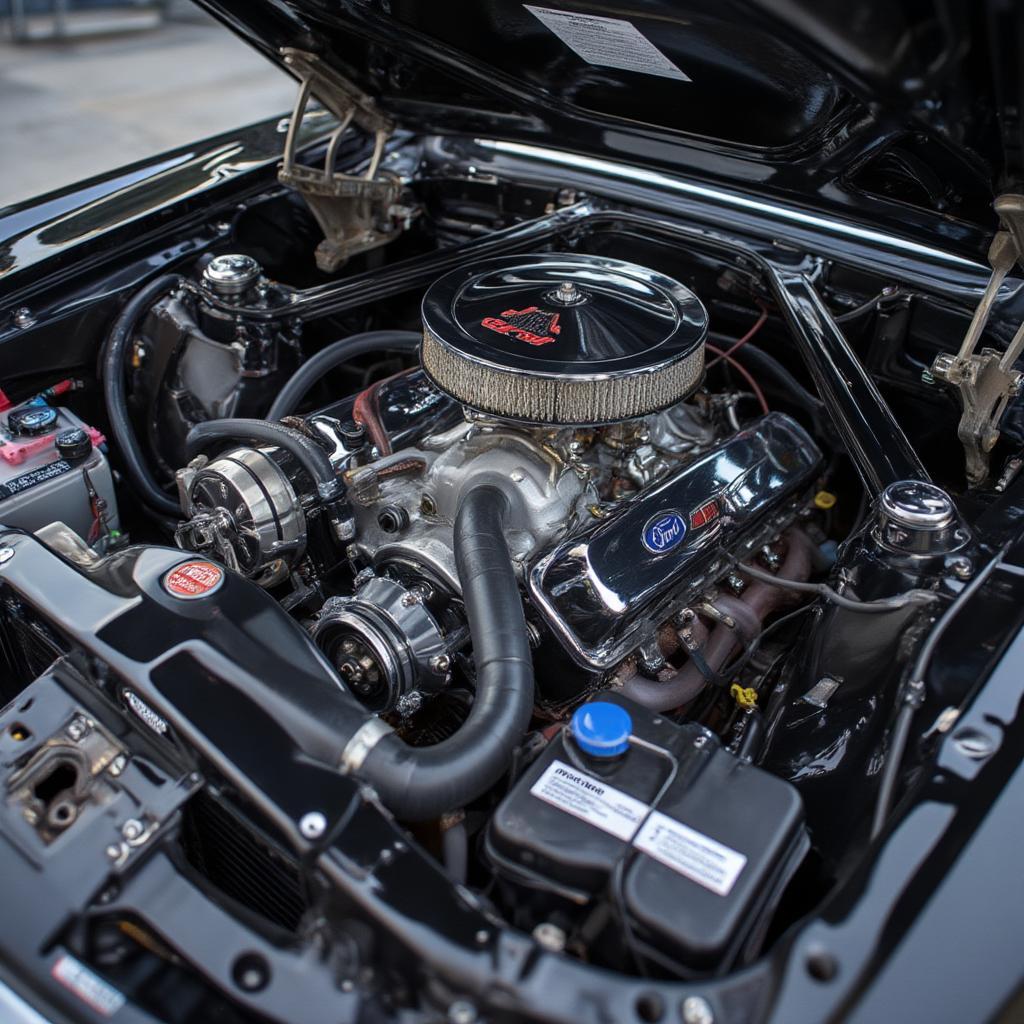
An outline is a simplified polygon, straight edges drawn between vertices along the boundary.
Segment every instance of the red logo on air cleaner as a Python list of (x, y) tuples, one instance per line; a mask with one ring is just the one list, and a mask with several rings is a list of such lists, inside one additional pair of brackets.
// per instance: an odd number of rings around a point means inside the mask
[(558, 322), (560, 314), (545, 311), (535, 306), (531, 306), (520, 310), (508, 309), (502, 313), (500, 317), (486, 317), (481, 322), (482, 326), (497, 333), (511, 336), (532, 346), (541, 346), (554, 342), (561, 329)]
[(223, 584), (224, 574), (222, 569), (211, 562), (203, 560), (196, 560), (179, 564), (165, 576), (163, 583), (165, 590), (176, 598), (187, 600), (205, 597), (217, 590)]

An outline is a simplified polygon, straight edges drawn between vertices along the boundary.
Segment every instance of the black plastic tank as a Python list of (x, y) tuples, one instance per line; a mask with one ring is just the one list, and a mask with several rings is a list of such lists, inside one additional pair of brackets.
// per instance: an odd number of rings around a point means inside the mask
[(694, 971), (715, 968), (742, 958), (762, 932), (761, 926), (808, 849), (801, 799), (794, 787), (725, 751), (713, 734), (695, 724), (678, 725), (620, 697), (611, 695), (579, 707), (571, 722), (526, 771), (494, 815), (488, 829), (487, 851), (499, 875), (510, 884), (550, 895), (554, 906), (592, 909), (602, 901), (624, 908), (637, 939)]

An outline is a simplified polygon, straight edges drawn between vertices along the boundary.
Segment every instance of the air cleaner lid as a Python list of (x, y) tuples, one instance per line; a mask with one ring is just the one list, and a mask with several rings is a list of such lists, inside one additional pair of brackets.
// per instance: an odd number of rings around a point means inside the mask
[(596, 256), (532, 255), (499, 258), (446, 274), (429, 288), (423, 300), (423, 367), (439, 387), (469, 407), (498, 416), (535, 423), (589, 425), (619, 421), (658, 411), (686, 398), (701, 381), (708, 314), (696, 296), (680, 283), (640, 266)]

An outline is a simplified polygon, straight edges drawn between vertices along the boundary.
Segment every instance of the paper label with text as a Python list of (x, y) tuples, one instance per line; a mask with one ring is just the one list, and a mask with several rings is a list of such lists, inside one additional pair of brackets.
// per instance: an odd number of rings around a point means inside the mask
[(647, 820), (634, 841), (635, 847), (671, 869), (685, 876), (721, 896), (728, 895), (747, 861), (746, 856), (655, 810)]
[(642, 73), (689, 82), (690, 78), (681, 70), (629, 21), (601, 16), (581, 14), (528, 5), (523, 6), (539, 20), (568, 47), (589, 64)]
[(626, 842), (632, 839), (649, 809), (648, 805), (592, 776), (556, 759), (547, 768), (530, 789), (532, 795)]
[(125, 1005), (126, 1000), (123, 994), (75, 958), (67, 954), (63, 954), (52, 964), (51, 971), (53, 978), (74, 994), (97, 1013), (105, 1017), (112, 1016)]

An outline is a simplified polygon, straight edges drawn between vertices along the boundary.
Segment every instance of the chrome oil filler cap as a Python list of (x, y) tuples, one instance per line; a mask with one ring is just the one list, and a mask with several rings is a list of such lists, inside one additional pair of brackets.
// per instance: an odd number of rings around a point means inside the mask
[(932, 483), (918, 480), (901, 480), (889, 484), (879, 497), (877, 532), (878, 540), (887, 547), (897, 551), (916, 554), (928, 554), (948, 551), (959, 545), (963, 538), (958, 537), (958, 517), (954, 503), (946, 492)]
[(225, 298), (237, 297), (249, 289), (258, 279), (262, 271), (260, 264), (250, 256), (242, 254), (226, 254), (213, 257), (203, 270), (203, 283), (215, 294)]

